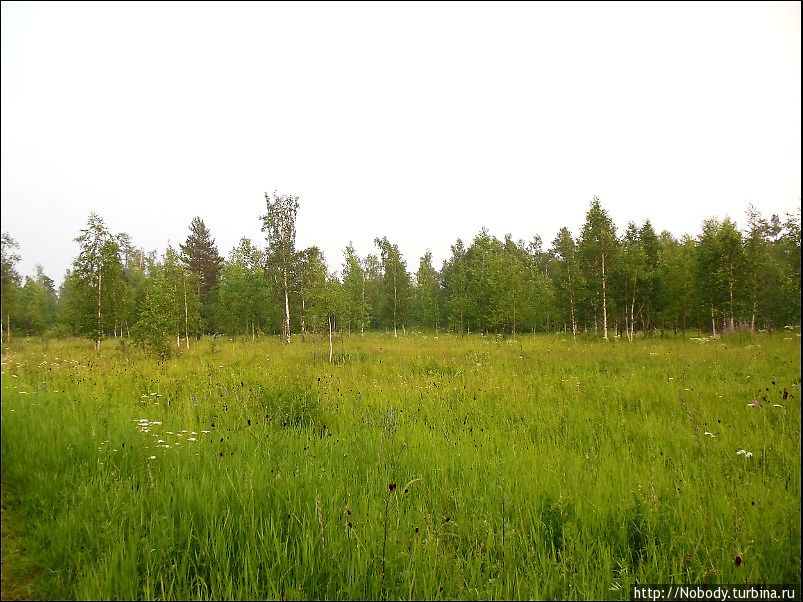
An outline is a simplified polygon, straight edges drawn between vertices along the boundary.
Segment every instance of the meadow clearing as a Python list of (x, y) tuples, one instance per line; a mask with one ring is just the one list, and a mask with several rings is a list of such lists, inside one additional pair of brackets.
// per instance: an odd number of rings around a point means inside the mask
[(801, 585), (800, 337), (788, 332), (716, 339), (680, 337), (612, 341), (556, 335), (506, 337), (419, 334), (350, 336), (335, 341), (335, 363), (328, 363), (328, 341), (310, 336), (284, 344), (276, 337), (256, 341), (206, 338), (162, 363), (121, 342), (107, 340), (97, 355), (90, 340), (16, 340), (2, 361), (2, 450), (3, 530), (12, 529), (25, 562), (26, 587), (16, 595), (72, 599), (532, 599), (628, 599), (633, 583), (757, 583)]

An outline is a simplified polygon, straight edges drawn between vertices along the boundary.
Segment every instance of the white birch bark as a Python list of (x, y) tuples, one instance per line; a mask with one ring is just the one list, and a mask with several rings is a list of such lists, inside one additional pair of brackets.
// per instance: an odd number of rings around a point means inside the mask
[(102, 274), (99, 268), (98, 273), (98, 287), (97, 304), (98, 326), (96, 345), (96, 352), (100, 349), (101, 323), (101, 298)]
[(289, 345), (291, 336), (290, 327), (290, 317), (289, 304), (288, 285), (288, 281), (287, 268), (285, 268), (283, 272), (284, 283), (285, 303), (285, 322), (284, 326), (286, 341)]
[(333, 353), (333, 341), (332, 334), (333, 328), (332, 317), (330, 313), (328, 318), (329, 332), (329, 362), (332, 363)]
[(186, 349), (189, 350), (188, 322), (188, 307), (187, 303), (186, 282), (186, 275), (184, 275), (183, 279), (184, 287), (183, 285), (184, 299), (185, 321), (185, 335)]
[(605, 256), (603, 253), (602, 258), (602, 280), (603, 302), (603, 318), (604, 338), (607, 342), (608, 338), (607, 310), (606, 297), (606, 290), (605, 267)]

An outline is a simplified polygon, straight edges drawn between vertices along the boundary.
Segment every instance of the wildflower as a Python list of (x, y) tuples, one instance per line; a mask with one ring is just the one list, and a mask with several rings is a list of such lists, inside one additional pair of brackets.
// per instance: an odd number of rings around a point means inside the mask
[(155, 454), (154, 456), (151, 456), (147, 459), (151, 460), (155, 460), (156, 458)]
[(186, 440), (188, 441), (196, 441), (198, 440), (194, 437), (191, 437)]
[(773, 404), (773, 407), (776, 407), (783, 408), (784, 406), (780, 404)]
[(742, 449), (741, 448), (738, 452), (737, 450), (737, 455), (743, 455), (747, 453), (746, 450)]
[(753, 455), (753, 453), (751, 452), (747, 452), (745, 455), (746, 458), (751, 458)]
[(165, 441), (161, 439), (159, 439), (158, 441), (157, 439), (157, 444), (161, 444), (166, 442)]
[(703, 433), (705, 434), (704, 435), (712, 437), (712, 438), (716, 436), (712, 433), (708, 431), (707, 431)]

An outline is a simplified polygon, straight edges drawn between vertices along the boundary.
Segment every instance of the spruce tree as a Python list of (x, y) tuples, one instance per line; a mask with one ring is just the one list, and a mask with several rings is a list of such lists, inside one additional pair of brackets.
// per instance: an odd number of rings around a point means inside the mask
[(200, 217), (196, 216), (192, 221), (190, 227), (190, 233), (184, 244), (180, 244), (181, 260), (190, 271), (197, 276), (197, 293), (200, 300), (204, 328), (207, 332), (214, 329), (214, 292), (217, 286), (223, 261), (208, 228)]

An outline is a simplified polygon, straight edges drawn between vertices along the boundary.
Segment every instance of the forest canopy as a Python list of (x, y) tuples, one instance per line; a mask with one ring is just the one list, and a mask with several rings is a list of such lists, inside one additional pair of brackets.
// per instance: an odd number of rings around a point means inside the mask
[(649, 220), (641, 224), (630, 221), (619, 231), (597, 196), (591, 200), (580, 232), (574, 233), (564, 226), (547, 246), (537, 234), (529, 241), (498, 238), (482, 228), (469, 243), (457, 239), (442, 266), (433, 266), (431, 252), (409, 263), (389, 235), (375, 237), (375, 252), (359, 257), (350, 242), (344, 247), (340, 270), (331, 271), (318, 246), (296, 249), (296, 215), (303, 209), (298, 196), (265, 193), (265, 214), (260, 217), (265, 239), (257, 242), (244, 237), (223, 259), (207, 224), (198, 216), (192, 217), (185, 242), (159, 255), (136, 246), (128, 233), (111, 234), (102, 217), (93, 212), (76, 238), (76, 254), (59, 290), (39, 265), (34, 275), (23, 277), (16, 270), (21, 250), (10, 233), (2, 233), (2, 313), (4, 337), (77, 335), (92, 339), (98, 348), (106, 337), (130, 337), (148, 348), (166, 351), (171, 339), (178, 348), (205, 334), (247, 335), (280, 334), (286, 339), (333, 330), (351, 334), (373, 329), (405, 333), (407, 328), (503, 334), (550, 332), (585, 333), (605, 338), (676, 334), (694, 330), (716, 335), (741, 330), (775, 329), (800, 324), (800, 214), (765, 218), (750, 205), (742, 228), (729, 218), (705, 220), (697, 237), (656, 231)]

